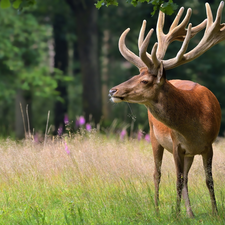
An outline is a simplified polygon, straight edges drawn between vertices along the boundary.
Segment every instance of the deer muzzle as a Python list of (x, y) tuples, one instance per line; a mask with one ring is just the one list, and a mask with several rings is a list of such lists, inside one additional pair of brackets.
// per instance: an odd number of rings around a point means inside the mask
[(109, 95), (110, 99), (112, 102), (117, 103), (122, 102), (124, 98), (123, 97), (115, 96), (115, 95), (117, 91), (117, 89), (112, 88), (111, 90), (110, 88)]

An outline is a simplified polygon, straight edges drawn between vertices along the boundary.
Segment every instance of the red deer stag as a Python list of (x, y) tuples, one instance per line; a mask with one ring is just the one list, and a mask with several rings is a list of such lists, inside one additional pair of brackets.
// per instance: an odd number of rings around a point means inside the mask
[[(179, 21), (184, 10), (182, 6), (166, 35), (163, 32), (164, 21), (165, 15), (160, 10), (156, 30), (158, 43), (153, 46), (151, 54), (147, 53), (147, 49), (153, 30), (152, 28), (144, 39), (144, 34), (147, 21), (143, 21), (138, 40), (139, 56), (136, 55), (127, 48), (125, 44), (125, 39), (129, 29), (124, 31), (119, 40), (119, 49), (122, 55), (139, 69), (140, 74), (112, 88), (109, 92), (112, 101), (116, 103), (121, 102), (137, 103), (145, 105), (148, 110), (148, 114), (150, 129), (150, 133), (155, 165), (154, 173), (155, 195), (155, 205), (158, 212), (159, 192), (159, 186), (161, 175), (161, 167), (164, 148), (173, 154), (176, 169), (177, 183), (177, 191), (176, 212), (180, 212), (181, 195), (183, 195), (188, 216), (194, 217), (188, 194), (188, 173), (192, 164), (195, 155), (202, 155), (203, 162), (206, 178), (206, 182), (210, 195), (213, 213), (217, 214), (217, 209), (212, 174), (212, 163), (213, 153), (212, 144), (219, 132), (221, 120), (221, 109), (218, 101), (212, 92), (205, 87), (191, 81), (179, 80), (167, 80), (165, 70), (168, 70), (191, 61), (200, 56), (210, 48), (225, 39), (225, 24), (221, 24), (221, 18), (224, 2), (221, 2), (218, 8), (215, 21), (214, 22), (210, 6), (207, 2), (206, 9), (207, 19), (197, 26), (192, 28), (192, 24), (187, 25), (191, 16), (191, 9), (188, 9), (185, 17), (179, 25)], [(176, 40), (184, 41), (181, 47), (175, 58), (165, 60), (164, 57), (169, 44)], [(186, 53), (189, 42), (192, 37), (205, 27), (204, 36), (194, 49)]]

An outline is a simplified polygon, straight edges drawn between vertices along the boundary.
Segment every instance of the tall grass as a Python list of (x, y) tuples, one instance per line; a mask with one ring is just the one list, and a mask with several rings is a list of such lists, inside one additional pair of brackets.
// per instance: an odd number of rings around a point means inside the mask
[(224, 179), (225, 167), (225, 154), (222, 148), (225, 140), (221, 140), (215, 144), (213, 171), (219, 211), (219, 215), (215, 218), (211, 214), (211, 205), (208, 191), (205, 184), (201, 157), (196, 157), (190, 173), (189, 184), (189, 191), (193, 209), (196, 215), (196, 219), (187, 219), (183, 203), (181, 216), (177, 218), (174, 212), (176, 195), (175, 184), (175, 169), (171, 153), (165, 153), (162, 170), (162, 180), (160, 188), (160, 216), (156, 214), (154, 207), (154, 187), (152, 175), (153, 171), (153, 158), (150, 144), (146, 142), (128, 139), (123, 141), (98, 134), (97, 132), (93, 131), (88, 133), (77, 134), (71, 137), (46, 140), (46, 144), (36, 143), (30, 140), (25, 140), (18, 142), (9, 139), (1, 140), (0, 153), (0, 224), (130, 224), (224, 224), (224, 213), (225, 183)]

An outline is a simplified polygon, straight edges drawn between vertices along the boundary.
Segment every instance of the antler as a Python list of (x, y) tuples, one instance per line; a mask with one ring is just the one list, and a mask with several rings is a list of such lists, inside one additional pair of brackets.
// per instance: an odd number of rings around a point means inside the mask
[[(157, 58), (162, 60), (164, 57), (169, 44), (176, 40), (179, 41), (184, 41), (185, 37), (187, 33), (187, 29), (185, 29), (190, 19), (192, 12), (191, 8), (188, 9), (185, 17), (182, 22), (178, 25), (180, 19), (184, 11), (184, 7), (181, 7), (169, 30), (168, 34), (166, 36), (163, 32), (164, 23), (165, 19), (165, 14), (161, 11), (159, 11), (159, 13), (156, 30), (158, 42), (157, 57)], [(192, 28), (191, 31), (191, 36), (190, 38), (194, 37), (198, 32), (205, 28), (207, 20), (204, 20), (202, 23), (197, 26)], [(143, 21), (143, 24), (140, 33), (138, 42), (139, 50), (143, 42), (145, 29), (146, 25), (146, 21)]]
[(222, 12), (224, 6), (224, 2), (222, 1), (219, 6), (217, 12), (215, 21), (213, 23), (213, 18), (211, 9), (209, 4), (207, 3), (205, 4), (206, 8), (207, 18), (207, 24), (203, 38), (201, 40), (197, 46), (193, 49), (187, 53), (185, 54), (190, 38), (190, 34), (186, 36), (183, 44), (180, 51), (179, 52), (175, 58), (167, 60), (163, 60), (164, 66), (166, 70), (171, 69), (183, 64), (184, 64), (193, 60), (201, 55), (209, 49), (221, 41), (225, 39), (225, 23), (221, 24)]
[[(187, 29), (185, 29), (190, 19), (192, 11), (191, 9), (188, 9), (185, 17), (182, 22), (178, 25), (180, 19), (183, 13), (184, 9), (183, 7), (180, 9), (169, 30), (168, 34), (163, 34), (163, 29), (165, 17), (164, 13), (160, 11), (158, 16), (157, 29), (156, 28), (158, 42), (153, 46), (151, 54), (147, 53), (147, 49), (151, 36), (153, 32), (153, 29), (150, 30), (145, 39), (144, 38), (144, 34), (146, 26), (146, 21), (144, 20), (141, 28), (138, 41), (139, 53), (140, 58), (132, 52), (127, 48), (125, 44), (125, 40), (126, 36), (130, 29), (125, 30), (121, 36), (119, 42), (119, 48), (121, 53), (125, 58), (136, 66), (140, 69), (147, 66), (150, 71), (154, 74), (156, 73), (161, 61), (163, 61), (164, 67), (166, 70), (171, 69), (178, 66), (193, 60), (201, 55), (210, 48), (225, 38), (225, 24), (221, 24), (221, 18), (224, 2), (221, 2), (218, 8), (216, 18), (214, 23), (213, 18), (210, 6), (207, 2), (206, 4), (207, 20), (205, 20), (197, 26), (193, 27), (192, 28), (192, 24), (189, 24)], [(167, 49), (170, 43), (176, 40), (179, 41), (183, 41), (182, 47), (177, 54), (177, 56), (171, 59), (163, 60)], [(189, 52), (185, 54), (190, 40), (193, 37), (200, 31), (206, 27), (206, 29), (203, 38), (195, 48)]]
[(146, 67), (146, 66), (142, 60), (136, 55), (127, 48), (125, 43), (125, 39), (127, 34), (130, 30), (130, 28), (128, 28), (121, 34), (118, 45), (120, 51), (124, 58), (133, 64), (138, 68), (140, 69), (144, 67)]
[[(186, 28), (189, 21), (192, 13), (192, 9), (190, 8), (188, 9), (185, 17), (182, 22), (178, 25), (180, 19), (183, 13), (185, 7), (181, 7), (169, 30), (168, 34), (166, 36), (163, 32), (164, 22), (165, 18), (165, 14), (161, 11), (159, 13), (156, 32), (157, 34), (158, 43), (157, 56), (159, 59), (163, 59), (164, 57), (169, 44), (176, 40), (180, 41), (184, 41), (186, 34), (187, 36), (187, 32)], [(205, 28), (206, 24), (206, 20), (205, 19), (202, 23), (191, 29), (191, 34), (190, 38), (194, 37), (198, 32)]]

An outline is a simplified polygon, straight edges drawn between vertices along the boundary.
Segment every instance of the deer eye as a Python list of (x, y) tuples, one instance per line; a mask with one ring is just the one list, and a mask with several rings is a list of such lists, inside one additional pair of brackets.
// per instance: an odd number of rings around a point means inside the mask
[(146, 80), (142, 80), (141, 83), (146, 84), (149, 82)]

